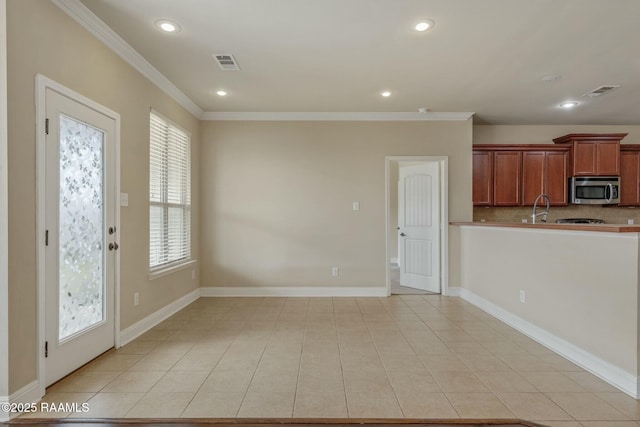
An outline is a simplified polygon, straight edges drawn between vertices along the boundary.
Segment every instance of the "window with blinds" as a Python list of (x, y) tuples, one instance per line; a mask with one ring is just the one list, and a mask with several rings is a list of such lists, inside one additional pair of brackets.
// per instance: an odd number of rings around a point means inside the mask
[(190, 260), (191, 233), (190, 220), (191, 216), (190, 149), (190, 137), (186, 132), (152, 111), (150, 115), (150, 271), (167, 268)]

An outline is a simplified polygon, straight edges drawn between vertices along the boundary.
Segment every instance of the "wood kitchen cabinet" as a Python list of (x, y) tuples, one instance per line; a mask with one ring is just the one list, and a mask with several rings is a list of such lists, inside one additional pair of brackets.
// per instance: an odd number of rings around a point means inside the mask
[(549, 196), (551, 205), (556, 206), (566, 206), (568, 203), (568, 173), (569, 151), (543, 151), (523, 151), (522, 158), (522, 206), (532, 206), (537, 196), (544, 193)]
[(521, 163), (522, 153), (518, 151), (508, 151), (488, 149), (484, 148), (473, 152), (473, 205), (478, 206), (516, 206), (520, 205), (521, 189)]
[(552, 205), (557, 206), (566, 206), (568, 202), (568, 176), (570, 152), (569, 147), (558, 146), (543, 144), (514, 144), (506, 145), (489, 144), (485, 145), (474, 145), (473, 158), (473, 206), (532, 206), (537, 196), (542, 193), (548, 194)]
[(493, 152), (489, 151), (473, 151), (473, 206), (493, 206)]
[(521, 174), (522, 152), (518, 151), (494, 151), (493, 168), (493, 202), (494, 206), (519, 206), (521, 203)]
[(627, 134), (624, 133), (620, 134), (569, 134), (552, 140), (557, 144), (566, 144), (570, 145), (572, 149), (571, 176), (616, 176), (620, 175), (620, 142)]
[(620, 206), (640, 206), (640, 145), (624, 145), (620, 154)]

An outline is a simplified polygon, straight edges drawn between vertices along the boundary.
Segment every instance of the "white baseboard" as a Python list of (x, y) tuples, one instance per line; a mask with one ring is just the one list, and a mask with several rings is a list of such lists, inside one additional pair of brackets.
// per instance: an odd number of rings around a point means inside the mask
[(200, 288), (202, 297), (307, 297), (387, 297), (387, 292), (386, 287), (383, 286), (379, 287), (206, 287)]
[(460, 297), (472, 304), (521, 332), (536, 341), (624, 392), (637, 399), (640, 397), (638, 377), (618, 367), (557, 336), (529, 322), (468, 290), (460, 288)]
[[(28, 384), (9, 396), (0, 396), (0, 405), (7, 404), (30, 404), (39, 402), (41, 400), (42, 396), (40, 392), (40, 382), (36, 380)], [(0, 422), (4, 422), (8, 421), (12, 418), (18, 417), (22, 413), (14, 412), (8, 412), (0, 411)]]
[(137, 322), (131, 326), (120, 332), (120, 345), (123, 346), (149, 330), (196, 300), (201, 296), (201, 287), (193, 291)]

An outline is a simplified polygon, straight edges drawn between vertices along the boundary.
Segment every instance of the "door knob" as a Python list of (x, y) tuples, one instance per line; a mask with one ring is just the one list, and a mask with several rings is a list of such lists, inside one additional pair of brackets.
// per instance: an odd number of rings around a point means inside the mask
[(405, 237), (406, 235), (406, 234), (402, 232), (401, 234), (400, 232), (400, 236)]

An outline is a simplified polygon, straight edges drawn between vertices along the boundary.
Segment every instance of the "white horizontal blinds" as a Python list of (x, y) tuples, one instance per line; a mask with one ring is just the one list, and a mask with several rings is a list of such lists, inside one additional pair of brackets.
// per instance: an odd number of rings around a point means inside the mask
[(190, 178), (190, 140), (188, 134), (160, 116), (151, 112), (150, 117), (150, 269), (156, 269), (173, 263), (190, 260), (190, 219), (191, 215)]

